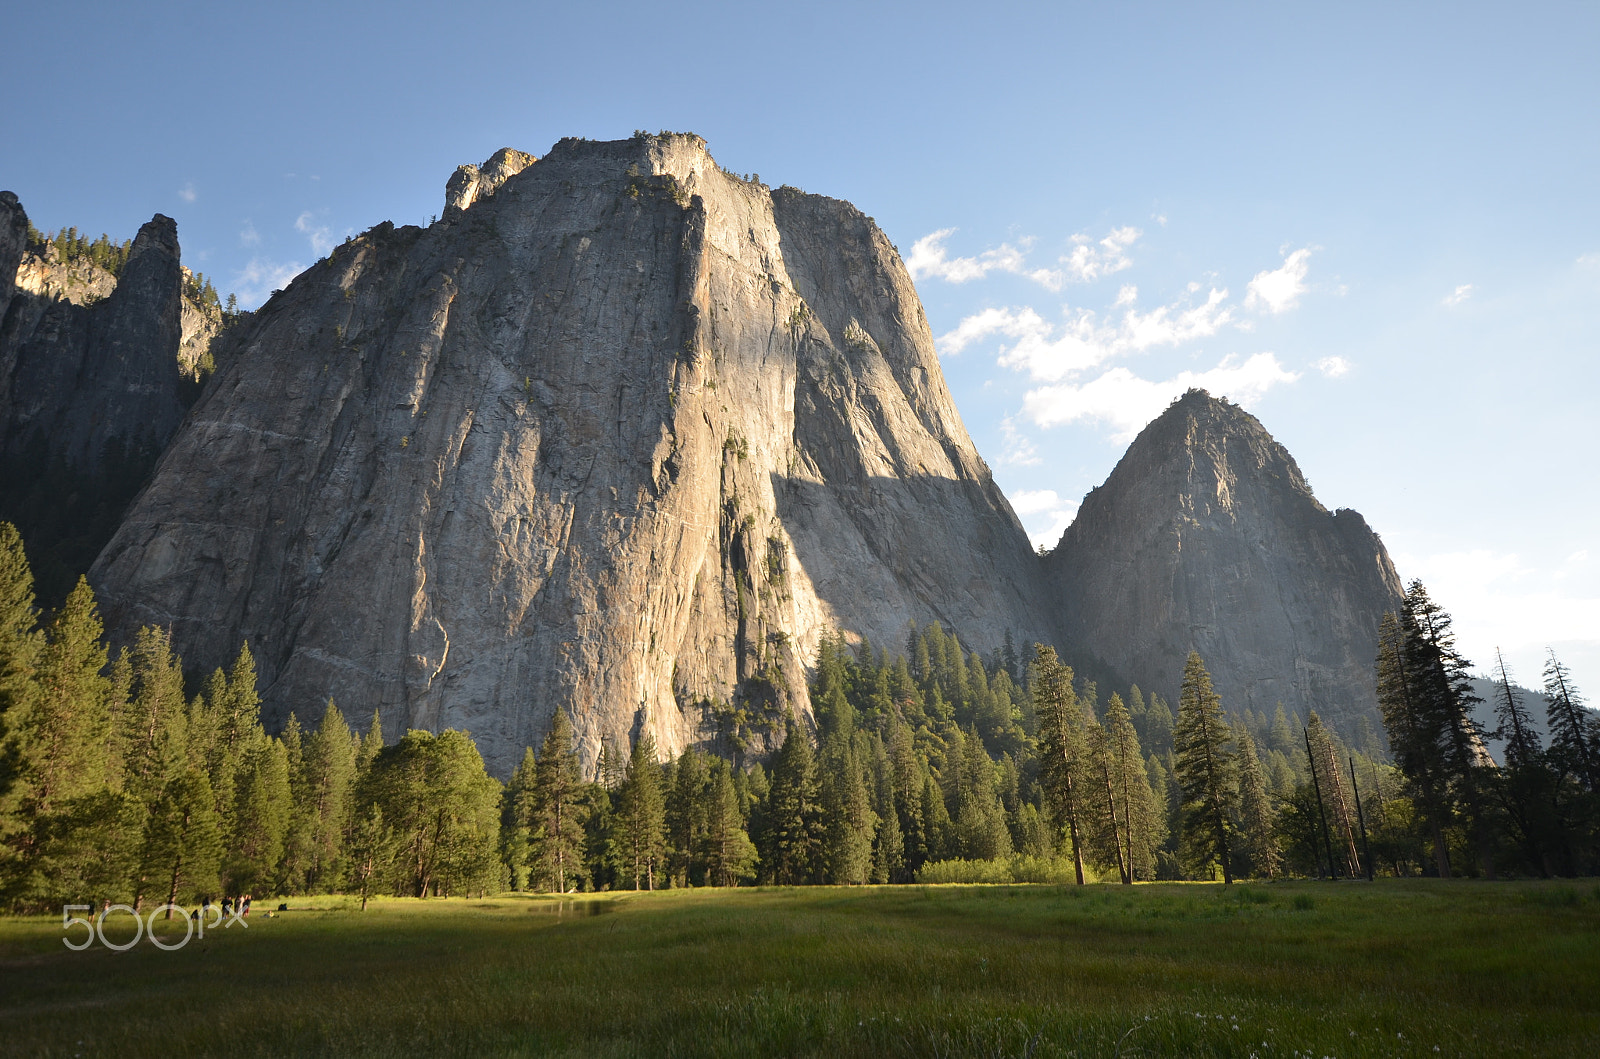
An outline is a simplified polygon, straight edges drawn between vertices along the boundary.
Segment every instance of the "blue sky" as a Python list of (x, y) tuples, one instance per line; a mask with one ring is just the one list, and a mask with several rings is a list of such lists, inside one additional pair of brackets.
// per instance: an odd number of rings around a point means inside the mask
[(933, 4), (223, 4), (8, 4), (13, 59), (0, 70), (0, 186), (17, 191), (36, 224), (129, 236), (157, 210), (177, 218), (186, 261), (252, 305), (347, 234), (383, 221), (426, 224), (454, 167), (509, 144), (541, 155), (561, 135), (619, 138), (638, 128), (699, 131), (725, 167), (853, 201), (878, 221), (912, 264), (958, 405), (976, 441), (1037, 540), (1051, 540), (1083, 494), (1109, 474), (1131, 433), (1191, 381), (1245, 403), (1294, 454), (1325, 504), (1358, 508), (1385, 539), (1404, 577), (1421, 576), (1455, 617), (1464, 649), (1484, 669), (1498, 645), (1524, 683), (1535, 684), (1547, 644), (1600, 696), (1600, 368), (1600, 119), (1600, 8), (1593, 4)]

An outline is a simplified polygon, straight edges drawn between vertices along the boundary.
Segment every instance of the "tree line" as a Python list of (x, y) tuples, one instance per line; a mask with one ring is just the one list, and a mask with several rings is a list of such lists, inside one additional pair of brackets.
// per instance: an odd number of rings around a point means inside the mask
[(823, 638), (810, 687), (815, 729), (789, 715), (780, 747), (757, 760), (695, 748), (663, 763), (647, 735), (630, 746), (604, 744), (592, 777), (585, 776), (563, 711), (504, 783), (491, 776), (468, 733), (412, 731), (388, 745), (376, 712), (357, 733), (331, 700), (314, 708), (314, 727), (291, 715), (280, 733), (264, 731), (250, 650), (190, 690), (165, 630), (147, 627), (112, 657), (86, 581), (48, 616), (38, 611), (20, 536), (0, 523), (0, 897), (11, 910), (46, 910), (68, 901), (156, 903), (243, 894), (462, 895), (512, 889), (558, 891), (770, 884), (857, 884), (1012, 877), (1136, 882), (1162, 879), (1449, 874), (1469, 850), (1490, 849), (1484, 870), (1519, 873), (1592, 870), (1596, 726), (1557, 664), (1551, 748), (1517, 749), (1504, 768), (1491, 768), (1458, 710), (1465, 663), (1450, 653), (1447, 617), (1424, 608), (1416, 585), (1404, 615), (1386, 620), (1380, 685), (1393, 762), (1369, 724), (1350, 743), (1314, 714), (1227, 712), (1198, 654), (1188, 657), (1176, 706), (1134, 687), (1105, 696), (1044, 644), (1019, 654), (1010, 637), (985, 658), (936, 625), (909, 628), (903, 652)]
[(42, 256), (51, 245), (55, 248), (64, 264), (70, 264), (85, 259), (118, 278), (131, 253), (132, 240), (117, 242), (104, 233), (91, 240), (86, 233), (81, 233), (74, 227), (69, 227), (47, 234), (40, 232), (29, 223), (27, 241), (29, 250)]
[[(1377, 667), (1379, 703), (1399, 773), (1418, 858), (1426, 857), (1432, 872), (1444, 878), (1461, 873), (1493, 879), (1500, 875), (1591, 875), (1600, 872), (1600, 715), (1586, 707), (1566, 668), (1552, 651), (1542, 672), (1548, 745), (1497, 654), (1493, 708), (1497, 727), (1487, 731), (1474, 714), (1482, 701), (1473, 690), (1469, 662), (1457, 648), (1451, 619), (1417, 580), (1410, 585), (1400, 611), (1383, 616)], [(1502, 761), (1493, 760), (1485, 740), (1491, 736), (1503, 743)]]

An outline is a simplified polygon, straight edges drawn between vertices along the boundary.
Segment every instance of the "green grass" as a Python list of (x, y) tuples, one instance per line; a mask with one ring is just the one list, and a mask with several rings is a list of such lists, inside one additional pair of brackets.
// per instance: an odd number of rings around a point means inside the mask
[(0, 919), (0, 1053), (131, 1057), (138, 1056), (331, 1054), (420, 1057), (437, 1055), (992, 1056), (1267, 1056), (1600, 1055), (1600, 889), (1592, 884), (1403, 882), (1367, 884), (1185, 885), (1058, 887), (1004, 886), (754, 890), (377, 902), (364, 915), (342, 898), (291, 900), (291, 912), (269, 920), (260, 901), (247, 929), (232, 928), (167, 954), (143, 942), (127, 953), (65, 950), (59, 920)]

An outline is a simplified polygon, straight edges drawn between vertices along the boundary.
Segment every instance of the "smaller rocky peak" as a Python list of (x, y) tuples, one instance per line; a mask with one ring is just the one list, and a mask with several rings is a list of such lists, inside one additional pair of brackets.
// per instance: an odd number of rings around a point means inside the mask
[(495, 152), (480, 166), (466, 164), (458, 167), (447, 183), (446, 190), (445, 217), (452, 217), (471, 207), (474, 203), (490, 197), (509, 179), (537, 161), (535, 156), (506, 146)]
[(1275, 479), (1310, 498), (1311, 490), (1291, 454), (1263, 426), (1258, 419), (1238, 405), (1197, 388), (1189, 390), (1140, 432), (1121, 462), (1146, 469), (1159, 465), (1188, 466), (1192, 472), (1224, 482), (1243, 477)]

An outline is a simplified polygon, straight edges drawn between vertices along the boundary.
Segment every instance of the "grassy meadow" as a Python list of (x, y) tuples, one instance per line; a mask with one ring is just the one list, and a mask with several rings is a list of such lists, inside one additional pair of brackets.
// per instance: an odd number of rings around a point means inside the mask
[[(0, 1053), (63, 1056), (342, 1055), (801, 1056), (1295, 1056), (1600, 1055), (1600, 886), (1582, 884), (1393, 881), (1368, 884), (1001, 886), (810, 887), (374, 902), (364, 914), (347, 898), (300, 898), (272, 919), (259, 901), (246, 929), (215, 930), (172, 953), (142, 941), (128, 952), (65, 950), (59, 918), (0, 919)], [(127, 916), (113, 916), (106, 929), (114, 942), (133, 934)]]

